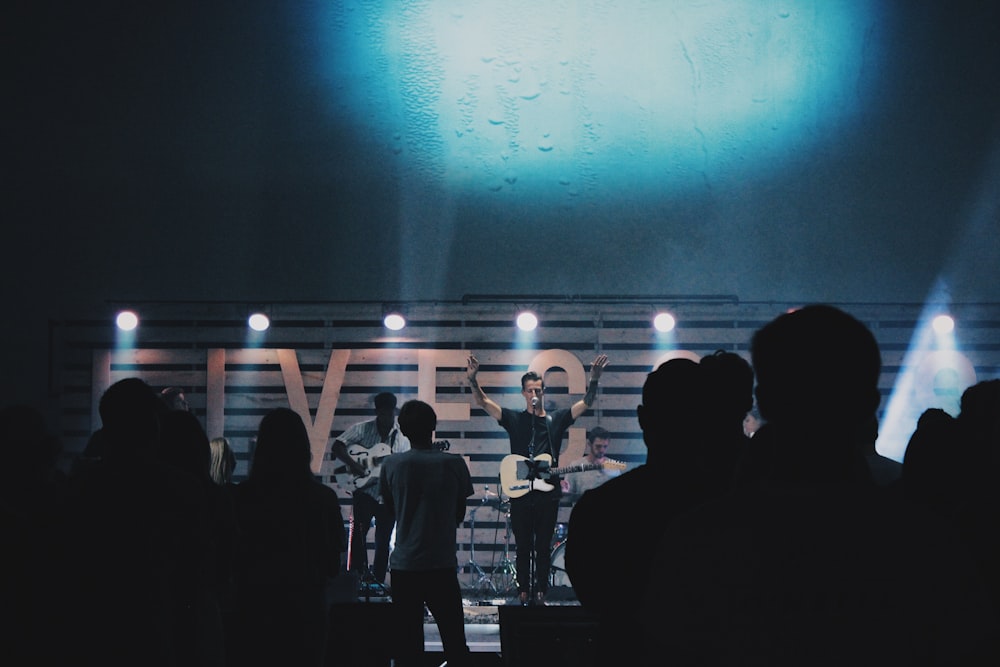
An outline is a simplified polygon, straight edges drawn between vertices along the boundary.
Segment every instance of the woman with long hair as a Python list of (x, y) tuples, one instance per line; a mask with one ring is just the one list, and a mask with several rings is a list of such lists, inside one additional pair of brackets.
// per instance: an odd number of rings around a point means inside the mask
[(248, 478), (235, 487), (239, 534), (236, 562), (236, 582), (238, 617), (237, 652), (242, 654), (235, 664), (269, 664), (322, 665), (327, 641), (329, 606), (327, 594), (329, 581), (340, 571), (341, 556), (347, 546), (339, 499), (334, 491), (316, 480), (310, 468), (311, 454), (308, 434), (300, 416), (288, 408), (278, 408), (268, 413), (260, 423), (255, 450)]
[(227, 438), (220, 436), (210, 439), (210, 450), (211, 456), (209, 472), (214, 482), (221, 486), (232, 483), (232, 477), (236, 464), (236, 458)]

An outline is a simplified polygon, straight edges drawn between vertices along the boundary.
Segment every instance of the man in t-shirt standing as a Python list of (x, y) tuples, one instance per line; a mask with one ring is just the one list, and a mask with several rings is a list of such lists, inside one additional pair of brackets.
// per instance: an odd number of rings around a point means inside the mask
[[(470, 353), (467, 364), (467, 374), (475, 401), (506, 430), (509, 436), (511, 453), (532, 459), (543, 454), (551, 454), (553, 466), (557, 466), (564, 433), (595, 401), (599, 378), (608, 363), (607, 355), (599, 354), (591, 365), (591, 376), (585, 396), (569, 408), (547, 412), (544, 403), (544, 382), (542, 377), (531, 370), (521, 377), (521, 393), (526, 403), (523, 412), (504, 408), (488, 397), (478, 383), (479, 361)], [(549, 479), (554, 488), (550, 491), (532, 490), (510, 501), (511, 528), (516, 542), (516, 566), (519, 600), (524, 605), (535, 602), (543, 603), (547, 592), (550, 567), (550, 542), (556, 523), (561, 492), (559, 479)]]
[(391, 558), (393, 585), (393, 604), (399, 609), (406, 649), (396, 665), (423, 665), (417, 654), (423, 650), (423, 612), (425, 603), (438, 627), (448, 665), (454, 667), (468, 666), (471, 661), (465, 635), (462, 596), (457, 574), (457, 551), (456, 532), (466, 515), (466, 499), (474, 493), (467, 464), (462, 457), (433, 448), (432, 439), (437, 420), (433, 407), (421, 401), (411, 400), (403, 404), (399, 414), (401, 430), (410, 438), (413, 449), (389, 458), (382, 468), (380, 481), (384, 500), (397, 517), (397, 540)]

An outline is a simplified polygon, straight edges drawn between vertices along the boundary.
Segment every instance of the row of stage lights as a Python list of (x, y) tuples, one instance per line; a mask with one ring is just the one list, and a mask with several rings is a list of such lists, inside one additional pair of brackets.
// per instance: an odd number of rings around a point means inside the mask
[[(134, 311), (126, 310), (118, 313), (116, 320), (117, 327), (123, 331), (133, 331), (138, 327), (139, 321), (138, 315)], [(537, 315), (530, 311), (521, 311), (517, 316), (515, 321), (517, 326), (521, 331), (528, 332), (535, 330), (539, 323)], [(670, 332), (675, 328), (676, 320), (672, 314), (665, 312), (660, 312), (653, 318), (653, 325), (656, 330), (663, 333)], [(401, 331), (407, 324), (405, 316), (401, 313), (394, 311), (386, 314), (383, 319), (384, 326), (391, 331)], [(252, 314), (248, 317), (247, 324), (250, 329), (259, 332), (266, 331), (270, 326), (270, 319), (266, 314), (258, 312)]]
[[(118, 329), (126, 332), (135, 330), (139, 324), (139, 317), (134, 311), (128, 310), (118, 312), (115, 322)], [(268, 316), (262, 313), (253, 313), (248, 317), (247, 324), (249, 328), (255, 331), (260, 332), (266, 331), (270, 326), (270, 320)]]
[[(518, 313), (515, 319), (516, 327), (523, 332), (533, 332), (539, 325), (539, 319), (534, 312), (527, 310)], [(660, 332), (665, 333), (672, 331), (675, 327), (676, 321), (673, 315), (667, 312), (660, 312), (655, 315), (652, 322), (655, 329)], [(393, 331), (403, 330), (407, 323), (403, 314), (394, 311), (385, 315), (383, 322), (385, 327)]]
[[(116, 320), (117, 327), (123, 331), (131, 331), (137, 328), (140, 320), (134, 311), (125, 310), (118, 313)], [(653, 319), (653, 326), (658, 332), (665, 333), (672, 331), (675, 327), (676, 321), (673, 315), (667, 312), (658, 312)], [(530, 311), (522, 311), (517, 316), (515, 321), (517, 326), (521, 331), (528, 332), (535, 330), (539, 323), (537, 315)], [(954, 330), (955, 324), (954, 319), (948, 315), (938, 315), (932, 319), (931, 325), (935, 332), (942, 335), (950, 333)], [(394, 311), (388, 313), (384, 316), (383, 323), (386, 328), (392, 331), (399, 331), (406, 327), (407, 321), (403, 314)], [(264, 313), (256, 312), (249, 316), (247, 322), (248, 327), (254, 331), (261, 332), (266, 331), (270, 326), (270, 318)]]

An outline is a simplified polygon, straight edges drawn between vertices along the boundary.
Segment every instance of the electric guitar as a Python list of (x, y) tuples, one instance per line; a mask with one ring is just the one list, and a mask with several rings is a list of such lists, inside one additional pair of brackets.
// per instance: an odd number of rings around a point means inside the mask
[(601, 469), (625, 470), (626, 466), (623, 462), (607, 459), (602, 463), (573, 465), (561, 468), (551, 468), (552, 456), (548, 454), (542, 454), (530, 459), (522, 455), (511, 454), (502, 459), (500, 466), (500, 480), (502, 492), (511, 498), (518, 498), (533, 490), (548, 492), (554, 490), (555, 486), (547, 481), (551, 476)]
[(343, 463), (334, 468), (333, 472), (338, 484), (345, 489), (362, 489), (373, 483), (377, 482), (384, 459), (391, 455), (392, 451), (389, 445), (385, 443), (379, 443), (369, 448), (358, 444), (350, 445), (347, 449), (348, 455), (357, 463), (365, 469), (364, 474), (356, 475)]
[[(379, 443), (369, 448), (356, 444), (348, 447), (347, 452), (350, 457), (365, 469), (364, 475), (356, 475), (343, 463), (334, 468), (333, 472), (338, 484), (343, 488), (356, 490), (364, 488), (378, 480), (380, 474), (383, 461), (393, 453), (390, 446), (385, 443)], [(431, 445), (434, 450), (444, 451), (450, 450), (450, 441), (436, 441)]]

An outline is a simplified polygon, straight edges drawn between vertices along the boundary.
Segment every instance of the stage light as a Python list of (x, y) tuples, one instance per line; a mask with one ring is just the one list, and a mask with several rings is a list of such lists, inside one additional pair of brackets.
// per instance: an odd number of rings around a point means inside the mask
[(263, 313), (257, 312), (250, 315), (248, 319), (248, 326), (253, 330), (259, 332), (266, 331), (270, 325), (270, 319)]
[(529, 332), (535, 330), (538, 324), (538, 319), (536, 315), (529, 311), (524, 311), (519, 314), (518, 315), (516, 320), (517, 326), (521, 331)]
[(947, 315), (938, 315), (932, 319), (932, 326), (935, 332), (940, 335), (951, 333), (954, 329), (955, 323), (953, 318)]
[(137, 327), (139, 322), (137, 314), (134, 311), (126, 310), (119, 313), (116, 318), (116, 326), (123, 331), (133, 331)]
[(948, 286), (944, 280), (939, 280), (930, 293), (927, 304), (917, 323), (895, 379), (882, 416), (876, 446), (876, 452), (902, 462), (908, 442), (922, 414), (929, 408), (940, 409), (953, 416), (959, 415), (961, 394), (967, 388), (977, 382), (976, 367), (961, 349), (955, 335), (955, 321), (948, 313)]
[(402, 329), (406, 326), (406, 320), (404, 316), (396, 311), (385, 314), (383, 321), (384, 325), (387, 329), (394, 331), (398, 331)]
[(657, 331), (664, 333), (672, 331), (677, 323), (674, 316), (666, 312), (660, 312), (655, 317), (653, 321), (654, 326)]

